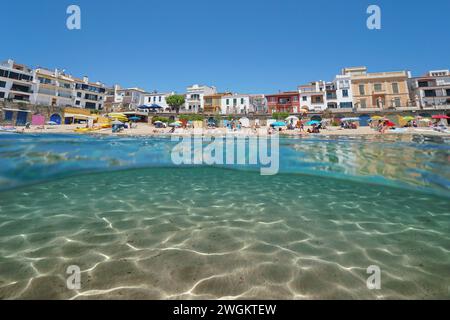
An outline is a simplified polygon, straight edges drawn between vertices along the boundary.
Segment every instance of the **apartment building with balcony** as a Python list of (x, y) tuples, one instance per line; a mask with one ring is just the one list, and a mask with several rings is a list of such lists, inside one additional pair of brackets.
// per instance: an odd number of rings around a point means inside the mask
[(300, 110), (300, 103), (299, 98), (300, 96), (298, 91), (292, 91), (290, 92), (282, 92), (275, 94), (266, 95), (268, 110), (269, 113), (279, 112), (298, 113)]
[(252, 106), (250, 101), (251, 99), (250, 95), (246, 94), (229, 94), (221, 97), (221, 114), (247, 114), (253, 110)]
[(450, 70), (435, 70), (433, 71), (429, 71), (425, 76), (411, 78), (409, 82), (410, 94), (411, 99), (415, 104), (417, 106), (421, 108), (444, 105), (450, 105)]
[(0, 63), (0, 100), (4, 100), (21, 103), (28, 103), (32, 102), (33, 88), (33, 73), (32, 69), (22, 64), (18, 64), (13, 60), (10, 59)]
[(83, 108), (97, 110), (103, 110), (106, 94), (106, 89), (105, 85), (99, 82), (93, 83), (89, 81), (88, 77), (83, 77), (82, 79), (74, 78), (75, 84), (75, 98), (74, 106), (78, 108)]
[(32, 99), (32, 103), (39, 105), (50, 106), (70, 107), (74, 105), (75, 101), (75, 82), (72, 77), (57, 69), (53, 71), (41, 68), (34, 69), (34, 81), (33, 79), (34, 86)]
[(381, 72), (375, 73), (368, 73), (366, 67), (352, 67), (342, 69), (342, 75), (346, 75), (351, 77), (353, 96), (353, 104), (357, 110), (377, 111), (401, 108), (412, 107), (409, 91), (408, 81), (411, 77), (410, 72), (406, 71)]
[(249, 112), (251, 112), (259, 114), (267, 114), (268, 112), (268, 104), (265, 95), (261, 94), (253, 94), (249, 95), (250, 104), (250, 108)]
[(326, 91), (327, 85), (324, 81), (317, 81), (307, 84), (298, 86), (298, 90), (300, 99), (300, 104), (301, 108), (310, 111), (321, 111), (326, 109), (327, 107), (326, 97), (327, 93)]
[(228, 92), (224, 93), (217, 93), (209, 95), (204, 95), (203, 102), (203, 112), (208, 113), (212, 113), (217, 114), (222, 113), (222, 98), (225, 96), (229, 96), (232, 94)]
[[(332, 99), (328, 99), (327, 105), (327, 109), (334, 109), (334, 108), (347, 110), (351, 110), (353, 107), (353, 90), (352, 85), (351, 76), (347, 75), (337, 75), (333, 81), (334, 89), (334, 93), (336, 98), (336, 102)], [(328, 90), (327, 93), (328, 95)]]
[(144, 89), (138, 88), (120, 88), (117, 90), (117, 94), (122, 97), (121, 98), (122, 102), (121, 100), (122, 105), (121, 108), (125, 111), (133, 111), (135, 110), (144, 103), (145, 96), (147, 93)]
[(204, 111), (204, 97), (213, 95), (217, 93), (217, 89), (212, 86), (201, 85), (195, 84), (187, 88), (185, 103), (185, 109), (182, 111), (191, 112), (195, 113)]
[(155, 91), (153, 92), (144, 94), (143, 101), (144, 106), (145, 105), (162, 107), (159, 110), (163, 112), (171, 111), (171, 107), (167, 104), (166, 99), (166, 98), (175, 94), (174, 92), (168, 93), (163, 93)]

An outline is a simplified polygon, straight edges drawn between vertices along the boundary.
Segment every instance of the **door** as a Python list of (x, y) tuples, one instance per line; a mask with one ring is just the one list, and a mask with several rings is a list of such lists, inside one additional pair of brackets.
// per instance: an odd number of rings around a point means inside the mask
[(58, 114), (53, 114), (52, 116), (51, 114), (50, 121), (54, 122), (59, 125), (61, 124), (61, 116)]
[(28, 112), (18, 111), (16, 121), (16, 126), (26, 126), (24, 125), (28, 122), (27, 121)]

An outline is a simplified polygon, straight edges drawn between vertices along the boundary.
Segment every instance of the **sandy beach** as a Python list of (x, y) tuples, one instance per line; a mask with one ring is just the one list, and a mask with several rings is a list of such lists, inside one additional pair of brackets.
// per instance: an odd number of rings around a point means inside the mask
[[(24, 133), (79, 134), (99, 134), (123, 136), (147, 136), (170, 135), (171, 128), (158, 129), (153, 126), (143, 123), (138, 123), (131, 129), (125, 129), (119, 133), (112, 133), (111, 128), (107, 128), (98, 130), (83, 132), (76, 132), (76, 129), (84, 128), (84, 125), (65, 125), (53, 126), (47, 125), (43, 127), (39, 126), (32, 126), (28, 129), (19, 129), (19, 133)], [(232, 132), (224, 128), (208, 129), (210, 128), (198, 129), (191, 128), (187, 129), (179, 128), (175, 130), (174, 134), (181, 135), (193, 135), (193, 134), (214, 136), (219, 135), (233, 134), (240, 135), (257, 135), (262, 136), (267, 135), (267, 128), (263, 127), (256, 131), (249, 128), (244, 128), (239, 131)], [(314, 135), (352, 136), (381, 135), (379, 132), (369, 127), (359, 127), (356, 129), (343, 129), (339, 127), (329, 127)], [(450, 134), (436, 131), (430, 128), (403, 128), (395, 130), (389, 130), (384, 134), (421, 134), (443, 136), (449, 136)], [(308, 132), (300, 132), (297, 128), (296, 130), (285, 130), (281, 132), (281, 135), (291, 136), (310, 135)], [(311, 127), (305, 127), (306, 130)]]

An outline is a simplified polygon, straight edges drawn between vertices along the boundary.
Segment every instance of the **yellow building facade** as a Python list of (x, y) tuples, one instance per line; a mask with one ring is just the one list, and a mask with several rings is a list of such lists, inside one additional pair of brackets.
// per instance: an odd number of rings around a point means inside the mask
[(412, 106), (409, 93), (408, 80), (411, 74), (407, 71), (382, 72), (374, 73), (368, 73), (366, 67), (353, 67), (343, 69), (342, 74), (351, 76), (354, 106), (358, 109), (388, 110), (389, 109), (404, 108)]

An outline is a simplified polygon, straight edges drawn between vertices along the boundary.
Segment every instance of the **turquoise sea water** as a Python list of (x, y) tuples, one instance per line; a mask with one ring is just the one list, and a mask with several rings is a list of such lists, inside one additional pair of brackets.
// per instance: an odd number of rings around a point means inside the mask
[[(67, 136), (55, 135), (2, 135), (0, 139), (0, 263), (0, 298), (44, 298), (67, 299), (74, 298), (223, 299), (301, 299), (450, 298), (450, 142), (444, 138), (416, 136), (391, 137), (314, 137), (280, 140), (280, 174), (262, 177), (256, 167), (175, 167), (170, 160), (170, 151), (174, 145), (168, 138)], [(76, 265), (82, 269), (80, 290), (69, 290), (66, 286), (66, 267)], [(372, 265), (380, 266), (381, 274), (381, 290), (367, 290), (367, 267)]]

